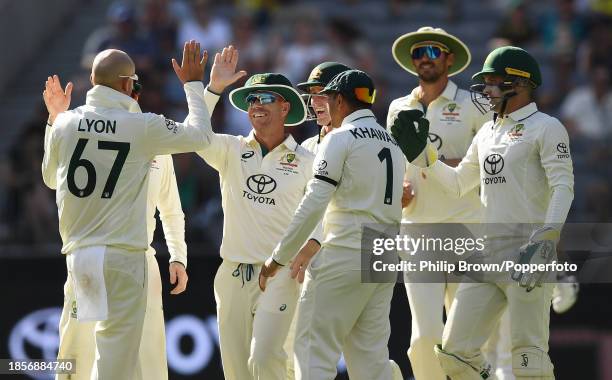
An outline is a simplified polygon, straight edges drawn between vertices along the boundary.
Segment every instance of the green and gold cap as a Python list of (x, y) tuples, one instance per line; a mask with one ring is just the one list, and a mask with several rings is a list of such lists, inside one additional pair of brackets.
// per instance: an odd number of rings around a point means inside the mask
[(376, 96), (376, 92), (373, 81), (365, 72), (358, 70), (349, 70), (340, 73), (332, 79), (320, 93), (321, 94), (326, 94), (335, 92), (340, 93), (344, 96), (350, 97), (361, 102), (368, 104), (373, 104)]
[(542, 83), (541, 73), (537, 61), (526, 51), (518, 47), (510, 46), (505, 46), (493, 50), (487, 57), (483, 65), (482, 70), (472, 76), (473, 81), (482, 81), (485, 74), (495, 74), (503, 76), (511, 76), (520, 77), (528, 79), (539, 87)]
[(306, 82), (298, 83), (297, 88), (303, 91), (307, 92), (309, 87), (316, 86), (320, 86), (325, 87), (335, 76), (344, 71), (350, 70), (351, 68), (341, 63), (335, 62), (323, 62), (315, 67), (311, 72)]
[(265, 73), (261, 74), (256, 74), (250, 77), (246, 82), (244, 86), (233, 90), (229, 95), (230, 101), (233, 106), (241, 111), (248, 112), (249, 105), (245, 99), (250, 93), (258, 91), (268, 91), (273, 92), (281, 96), (290, 103), (290, 109), (285, 121), (285, 126), (292, 126), (300, 124), (305, 120), (306, 114), (306, 107), (300, 95), (287, 78), (281, 74), (277, 73)]

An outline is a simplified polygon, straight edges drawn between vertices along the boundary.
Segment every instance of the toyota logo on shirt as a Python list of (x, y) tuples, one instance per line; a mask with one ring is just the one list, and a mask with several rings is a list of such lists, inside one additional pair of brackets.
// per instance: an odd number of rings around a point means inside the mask
[(268, 194), (275, 190), (277, 186), (276, 181), (271, 177), (267, 175), (263, 174), (258, 174), (250, 176), (247, 180), (247, 187), (253, 192), (259, 194)]
[(484, 169), (487, 174), (491, 175), (495, 175), (499, 174), (503, 170), (504, 164), (503, 158), (500, 154), (494, 153), (486, 157), (484, 161)]
[(557, 151), (560, 153), (567, 154), (569, 151), (567, 146), (568, 145), (562, 142), (558, 144), (557, 145)]

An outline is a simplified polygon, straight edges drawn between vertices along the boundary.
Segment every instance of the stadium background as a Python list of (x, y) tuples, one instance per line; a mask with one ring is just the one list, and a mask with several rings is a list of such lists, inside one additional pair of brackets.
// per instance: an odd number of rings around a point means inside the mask
[[(325, 60), (340, 61), (371, 73), (379, 90), (375, 110), (378, 120), (384, 122), (389, 101), (412, 90), (418, 81), (394, 63), (389, 48), (396, 37), (425, 25), (441, 27), (458, 36), (470, 47), (473, 57), (469, 68), (454, 79), (464, 88), (491, 48), (508, 42), (524, 47), (536, 56), (542, 67), (544, 84), (537, 92), (540, 109), (561, 119), (570, 132), (576, 181), (575, 200), (568, 221), (609, 223), (612, 212), (611, 175), (612, 99), (610, 76), (612, 65), (612, 1), (600, 0), (436, 0), (319, 0), (311, 1), (237, 0), (233, 1), (141, 0), (116, 3), (108, 0), (0, 0), (0, 218), (0, 278), (3, 305), (0, 314), (0, 358), (53, 358), (58, 346), (57, 330), (66, 268), (61, 254), (54, 194), (42, 184), (40, 169), (46, 115), (41, 94), (46, 76), (55, 73), (75, 83), (72, 106), (82, 105), (89, 83), (89, 69), (93, 55), (102, 48), (115, 47), (125, 50), (134, 58), (143, 87), (141, 108), (181, 120), (186, 113), (183, 91), (169, 64), (170, 57), (179, 57), (182, 40), (195, 37), (210, 53), (231, 42), (240, 49), (239, 67), (251, 73), (274, 71), (285, 73), (295, 83), (305, 79), (313, 65)], [(222, 379), (215, 324), (212, 279), (219, 261), (218, 252), (222, 231), (222, 217), (217, 173), (194, 154), (174, 155), (175, 169), (186, 219), (190, 282), (186, 294), (170, 298), (166, 267), (168, 257), (159, 225), (155, 241), (163, 279), (171, 379)], [(551, 354), (559, 380), (590, 379), (612, 380), (612, 310), (609, 284), (582, 284), (579, 301), (567, 314), (551, 316)], [(406, 355), (410, 334), (410, 314), (402, 285), (397, 287), (392, 310), (391, 356), (400, 364), (407, 379), (411, 371)], [(218, 133), (245, 134), (250, 130), (248, 119), (223, 100), (213, 115), (213, 127)], [(291, 129), (299, 141), (317, 132), (313, 123)]]

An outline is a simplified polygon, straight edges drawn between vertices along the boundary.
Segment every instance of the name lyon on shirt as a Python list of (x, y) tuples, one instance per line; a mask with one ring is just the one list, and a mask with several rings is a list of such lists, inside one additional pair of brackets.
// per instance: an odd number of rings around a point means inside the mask
[(82, 125), (83, 118), (80, 120), (78, 126), (77, 130), (84, 132), (92, 132), (92, 126), (94, 132), (99, 133), (109, 133), (116, 134), (116, 120), (111, 121), (109, 120), (101, 120), (89, 119), (85, 118), (86, 125)]

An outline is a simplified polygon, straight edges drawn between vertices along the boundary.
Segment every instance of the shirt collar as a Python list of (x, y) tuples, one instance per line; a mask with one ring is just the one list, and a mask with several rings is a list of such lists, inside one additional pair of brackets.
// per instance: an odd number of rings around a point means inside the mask
[(370, 109), (360, 109), (346, 116), (342, 122), (341, 126), (343, 126), (346, 124), (351, 123), (359, 119), (368, 118), (372, 118), (376, 119), (373, 113)]
[(458, 86), (452, 81), (448, 80), (447, 84), (440, 96), (445, 98), (448, 100), (454, 100), (456, 96), (458, 90)]
[(536, 106), (535, 102), (532, 102), (527, 105), (507, 115), (511, 118), (511, 119), (518, 122), (524, 120), (538, 111), (537, 104)]
[(140, 113), (141, 110), (137, 102), (132, 98), (124, 94), (109, 87), (101, 85), (96, 85), (86, 93), (86, 104), (92, 106), (97, 107), (114, 108), (127, 110), (128, 112), (135, 113)]
[[(280, 145), (284, 145), (287, 149), (292, 151), (296, 151), (298, 145), (297, 143), (291, 134), (290, 133)], [(259, 147), (259, 144), (255, 138), (254, 131), (255, 130), (251, 130), (249, 134), (245, 138), (246, 143), (250, 146), (254, 148), (255, 147)]]

